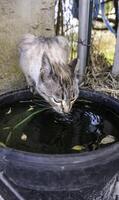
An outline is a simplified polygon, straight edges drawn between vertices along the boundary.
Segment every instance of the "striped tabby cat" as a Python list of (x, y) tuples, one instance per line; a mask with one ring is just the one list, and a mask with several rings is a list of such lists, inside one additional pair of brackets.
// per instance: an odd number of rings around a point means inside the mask
[(22, 39), (19, 45), (20, 61), (20, 66), (26, 78), (28, 84), (31, 90), (36, 92), (40, 95), (51, 105), (53, 109), (59, 113), (69, 113), (71, 109), (73, 104), (77, 98), (79, 94), (79, 88), (78, 83), (79, 83), (78, 79), (79, 69), (78, 65), (74, 65), (76, 66), (72, 68), (71, 64), (67, 64), (69, 55), (69, 48), (68, 41), (62, 36), (58, 36), (49, 38), (41, 37), (37, 37), (31, 34), (26, 34)]

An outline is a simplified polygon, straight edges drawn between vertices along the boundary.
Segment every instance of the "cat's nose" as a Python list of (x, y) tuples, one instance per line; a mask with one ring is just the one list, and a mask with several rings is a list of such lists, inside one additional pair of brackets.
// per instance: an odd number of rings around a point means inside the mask
[(64, 113), (69, 113), (70, 112), (71, 108), (70, 104), (64, 101), (62, 101), (62, 109)]

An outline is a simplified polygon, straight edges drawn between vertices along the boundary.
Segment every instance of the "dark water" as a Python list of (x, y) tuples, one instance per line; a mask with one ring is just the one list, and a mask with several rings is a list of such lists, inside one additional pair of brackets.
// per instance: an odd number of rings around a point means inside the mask
[[(86, 151), (90, 151), (105, 147), (106, 146), (118, 141), (119, 140), (119, 136), (118, 132), (119, 128), (118, 122), (119, 120), (119, 116), (118, 116), (109, 110), (98, 105), (88, 102), (82, 101), (76, 102), (70, 114), (65, 116), (60, 115), (50, 109), (45, 110), (36, 114), (32, 114), (41, 109), (40, 106), (36, 106), (33, 102), (18, 102), (14, 105), (5, 106), (0, 109), (0, 144), (2, 147), (4, 143), (6, 146), (21, 150), (30, 152), (45, 153), (57, 154), (70, 153), (80, 153)], [(32, 116), (33, 117), (27, 117)]]

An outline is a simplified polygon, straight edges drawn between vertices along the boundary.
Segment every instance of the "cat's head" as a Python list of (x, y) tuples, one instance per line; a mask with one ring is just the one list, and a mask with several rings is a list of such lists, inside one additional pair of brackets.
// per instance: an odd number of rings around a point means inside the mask
[(44, 53), (42, 59), (42, 66), (40, 70), (39, 80), (37, 86), (36, 84), (36, 89), (39, 94), (49, 103), (56, 112), (61, 113), (69, 113), (71, 109), (73, 104), (77, 98), (79, 94), (79, 84), (78, 86), (79, 81), (78, 76), (79, 72), (79, 68), (76, 64), (76, 67), (73, 69), (71, 65), (68, 65), (60, 66), (57, 64), (52, 65), (50, 62), (50, 60), (46, 54), (47, 53)]

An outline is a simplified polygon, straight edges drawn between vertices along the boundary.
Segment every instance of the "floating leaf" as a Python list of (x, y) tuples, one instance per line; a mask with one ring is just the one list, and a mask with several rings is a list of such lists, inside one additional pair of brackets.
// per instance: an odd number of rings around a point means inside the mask
[(115, 142), (115, 137), (111, 135), (108, 135), (102, 139), (100, 143), (101, 144), (109, 144)]
[(95, 151), (98, 147), (98, 144), (92, 144), (93, 151), (94, 149)]
[(12, 111), (11, 106), (7, 112), (6, 111), (6, 115), (12, 114), (11, 113)]
[(23, 133), (21, 137), (21, 140), (26, 141), (27, 139), (27, 135)]
[(4, 143), (0, 142), (0, 147), (4, 147), (5, 149), (6, 145)]
[(72, 147), (72, 150), (81, 151), (85, 149), (85, 147), (81, 145), (76, 145)]

